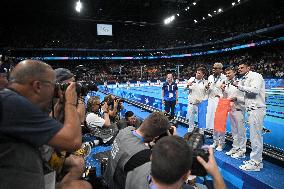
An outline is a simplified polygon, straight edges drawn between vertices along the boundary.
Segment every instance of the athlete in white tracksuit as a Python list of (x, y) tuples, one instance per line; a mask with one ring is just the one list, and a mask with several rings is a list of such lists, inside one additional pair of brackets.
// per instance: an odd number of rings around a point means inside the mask
[(250, 129), (250, 136), (251, 146), (252, 150), (250, 154), (250, 161), (243, 163), (246, 163), (239, 168), (250, 171), (258, 171), (262, 168), (261, 164), (262, 160), (263, 144), (263, 139), (262, 132), (264, 119), (266, 111), (265, 96), (265, 83), (263, 78), (261, 74), (254, 72), (250, 71), (250, 67), (244, 63), (239, 65), (238, 70), (239, 68), (239, 73), (244, 76), (240, 82), (235, 82), (234, 84), (240, 91), (244, 92), (245, 96), (244, 101), (245, 99), (245, 107), (248, 114), (248, 122)]
[(225, 71), (227, 79), (227, 81), (222, 86), (223, 93), (223, 97), (232, 100), (232, 104), (230, 112), (230, 121), (231, 131), (233, 139), (232, 148), (229, 152), (225, 154), (230, 155), (235, 158), (240, 158), (245, 157), (246, 147), (246, 140), (245, 117), (245, 116), (244, 93), (237, 89), (237, 87), (233, 85), (233, 82), (236, 81), (235, 75), (236, 73), (234, 68), (232, 67), (228, 67)]
[[(223, 96), (223, 91), (222, 93), (221, 85), (226, 81), (226, 77), (223, 73), (222, 75), (223, 70), (222, 69), (223, 65), (220, 63), (215, 63), (212, 70), (213, 74), (208, 77), (208, 84), (207, 88), (208, 98), (208, 105), (206, 117), (206, 125), (207, 129), (214, 129), (214, 122), (215, 112), (218, 104), (219, 98)], [(214, 142), (212, 146), (214, 149), (218, 144), (218, 150), (221, 151), (225, 142), (225, 133), (213, 132), (213, 138)]]
[(187, 87), (189, 90), (188, 102), (188, 106), (187, 117), (189, 121), (189, 125), (188, 132), (192, 132), (194, 128), (194, 119), (198, 112), (198, 104), (207, 98), (207, 93), (205, 87), (206, 84), (207, 86), (207, 82), (204, 78), (205, 72), (205, 68), (199, 67), (201, 68), (197, 68), (195, 77), (192, 77), (188, 80)]

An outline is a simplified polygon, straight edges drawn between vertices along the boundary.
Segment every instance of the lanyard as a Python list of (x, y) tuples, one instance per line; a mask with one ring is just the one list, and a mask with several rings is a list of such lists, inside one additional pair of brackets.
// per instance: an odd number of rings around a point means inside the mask
[(194, 83), (200, 84), (202, 82), (204, 85), (204, 79), (199, 80), (195, 78), (193, 82)]
[(175, 90), (174, 89), (174, 87), (173, 83), (171, 84), (168, 83), (167, 88), (168, 86), (168, 91), (170, 91), (170, 84), (171, 86), (171, 91)]
[(245, 80), (246, 79), (249, 72), (248, 72), (239, 79), (241, 80)]
[(136, 137), (137, 137), (143, 142), (144, 142), (144, 138), (139, 135), (134, 129), (132, 132)]
[(148, 175), (147, 178), (149, 185), (150, 188), (153, 189), (157, 189), (157, 188), (154, 184), (152, 180), (152, 179), (151, 175)]
[[(215, 85), (218, 81), (220, 77), (220, 76), (219, 76), (215, 78), (214, 76), (214, 83)], [(216, 79), (216, 80), (215, 81), (215, 79)]]

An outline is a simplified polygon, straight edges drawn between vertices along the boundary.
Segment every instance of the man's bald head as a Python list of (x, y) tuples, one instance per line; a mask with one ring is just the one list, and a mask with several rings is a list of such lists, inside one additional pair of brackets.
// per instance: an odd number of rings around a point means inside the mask
[(37, 60), (24, 60), (17, 64), (17, 66), (11, 71), (9, 82), (12, 83), (26, 84), (28, 82), (35, 80), (39, 80), (44, 79), (46, 72), (52, 70), (51, 66), (41, 61)]
[(34, 104), (36, 105), (44, 111), (49, 111), (49, 106), (54, 95), (54, 91), (55, 83), (56, 79), (54, 70), (47, 64), (41, 61), (35, 60), (24, 60), (17, 64), (17, 66), (12, 70), (8, 87), (16, 91), (20, 94), (28, 99)]

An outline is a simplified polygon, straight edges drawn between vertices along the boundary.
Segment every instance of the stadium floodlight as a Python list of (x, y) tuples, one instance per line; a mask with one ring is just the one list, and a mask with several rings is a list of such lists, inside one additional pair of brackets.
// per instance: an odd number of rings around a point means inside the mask
[(194, 21), (194, 23), (197, 23), (198, 22), (195, 18)]
[(212, 17), (212, 15), (210, 14), (207, 15), (210, 17)]
[(175, 18), (174, 14), (173, 16), (170, 17), (164, 20), (164, 24), (168, 24), (172, 22)]
[(77, 12), (81, 12), (82, 7), (82, 3), (80, 1), (80, 0), (76, 2), (76, 6), (75, 9)]
[(218, 10), (218, 14), (219, 13), (223, 11), (220, 7)]
[(235, 6), (235, 2), (232, 2), (232, 6)]
[(194, 5), (196, 5), (196, 2), (191, 3)]

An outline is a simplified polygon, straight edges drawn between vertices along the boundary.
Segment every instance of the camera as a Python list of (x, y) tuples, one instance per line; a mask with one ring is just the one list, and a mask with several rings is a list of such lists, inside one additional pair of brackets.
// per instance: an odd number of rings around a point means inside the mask
[(199, 128), (195, 129), (190, 133), (187, 133), (184, 138), (191, 149), (192, 149), (193, 153), (193, 160), (191, 170), (192, 175), (200, 176), (204, 176), (203, 177), (207, 175), (207, 172), (203, 166), (198, 162), (197, 157), (198, 156), (199, 156), (205, 160), (207, 163), (209, 159), (209, 153), (208, 149), (204, 149), (202, 148), (204, 144), (204, 135), (199, 133)]
[(175, 126), (177, 129), (178, 125), (178, 121), (174, 119), (174, 117), (166, 112), (164, 112), (164, 114), (168, 119), (171, 125), (171, 126)]
[(111, 95), (106, 96), (104, 99), (105, 100), (101, 102), (101, 106), (106, 102), (109, 107), (113, 107), (114, 105), (114, 101), (118, 101), (118, 103), (117, 110), (120, 111), (122, 109), (121, 104), (122, 102), (123, 104), (124, 100), (117, 97), (116, 97), (113, 99)]
[[(86, 96), (89, 91), (98, 91), (98, 89), (97, 85), (93, 82), (92, 82), (78, 81), (80, 82), (76, 82), (76, 91), (79, 97), (80, 96)], [(58, 90), (61, 89), (62, 91), (66, 91), (67, 87), (71, 84), (69, 83), (56, 83), (55, 88), (54, 96), (57, 97), (58, 95)]]
[[(177, 128), (178, 124), (178, 122), (172, 117), (174, 116), (172, 116), (166, 112), (163, 112), (166, 117), (167, 117), (169, 121), (171, 126), (174, 126)], [(156, 142), (162, 138), (162, 137), (170, 135), (166, 132), (162, 134), (154, 141)], [(174, 131), (175, 130), (171, 127), (168, 129), (168, 130), (171, 135), (173, 135)]]

